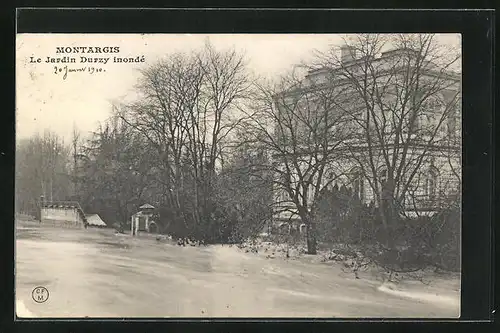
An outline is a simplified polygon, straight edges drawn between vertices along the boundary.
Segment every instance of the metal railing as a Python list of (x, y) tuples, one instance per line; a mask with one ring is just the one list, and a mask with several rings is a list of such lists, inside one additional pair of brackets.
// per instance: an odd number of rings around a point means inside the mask
[(423, 210), (438, 210), (442, 204), (443, 198), (436, 194), (435, 196), (423, 195), (416, 195), (412, 197), (407, 198), (404, 202), (404, 206), (406, 210), (416, 211)]

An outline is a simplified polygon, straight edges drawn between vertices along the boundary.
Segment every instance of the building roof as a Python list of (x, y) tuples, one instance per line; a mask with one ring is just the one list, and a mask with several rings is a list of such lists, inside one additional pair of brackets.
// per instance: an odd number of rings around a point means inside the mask
[(86, 216), (89, 225), (98, 226), (106, 226), (106, 223), (102, 220), (98, 214), (91, 214)]
[(155, 207), (149, 204), (145, 204), (141, 206), (140, 205), (139, 209), (154, 209)]

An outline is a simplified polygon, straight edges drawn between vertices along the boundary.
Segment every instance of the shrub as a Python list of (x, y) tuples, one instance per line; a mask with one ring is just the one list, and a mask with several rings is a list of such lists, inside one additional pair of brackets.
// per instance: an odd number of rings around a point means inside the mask
[(431, 217), (406, 218), (400, 217), (385, 228), (381, 224), (376, 210), (360, 203), (355, 197), (344, 195), (339, 191), (326, 193), (321, 197), (317, 206), (315, 216), (319, 232), (320, 241), (330, 244), (344, 244), (353, 246), (361, 252), (364, 258), (367, 258), (390, 271), (409, 272), (431, 267), (449, 271), (460, 271), (460, 206), (453, 202)]

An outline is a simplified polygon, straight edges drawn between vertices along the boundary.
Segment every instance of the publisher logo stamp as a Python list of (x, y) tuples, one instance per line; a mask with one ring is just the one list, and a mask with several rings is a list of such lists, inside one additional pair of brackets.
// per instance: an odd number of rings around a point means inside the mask
[(37, 303), (43, 303), (47, 301), (49, 297), (49, 293), (47, 289), (46, 288), (42, 286), (37, 286), (39, 287), (34, 288), (32, 292), (32, 296), (33, 300)]

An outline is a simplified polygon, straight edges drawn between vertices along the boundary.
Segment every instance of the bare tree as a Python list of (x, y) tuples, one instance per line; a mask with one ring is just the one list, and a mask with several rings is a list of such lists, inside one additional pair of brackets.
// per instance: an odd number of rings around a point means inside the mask
[[(175, 207), (187, 228), (203, 237), (202, 232), (196, 230), (200, 225), (204, 231), (211, 220), (212, 205), (211, 200), (211, 182), (216, 173), (217, 164), (221, 157), (222, 145), (238, 121), (231, 117), (231, 113), (238, 109), (240, 101), (245, 97), (245, 91), (249, 88), (248, 76), (243, 58), (233, 50), (225, 51), (216, 51), (208, 41), (203, 50), (186, 54), (175, 54), (143, 70), (141, 79), (137, 87), (140, 97), (137, 102), (124, 106), (119, 112), (121, 118), (145, 138), (158, 152), (158, 167), (160, 171), (158, 182), (162, 183), (171, 206)], [(190, 196), (188, 201), (191, 208), (186, 207), (180, 198)]]
[(326, 85), (298, 77), (293, 73), (277, 84), (257, 85), (257, 91), (250, 116), (251, 120), (246, 123), (249, 132), (253, 133), (253, 140), (262, 142), (272, 157), (272, 163), (266, 167), (273, 171), (277, 206), (276, 213), (288, 212), (290, 216), (297, 215), (306, 226), (308, 254), (315, 254), (317, 245), (316, 227), (313, 217), (312, 205), (323, 189), (327, 187), (341, 175), (341, 169), (335, 158), (338, 149), (350, 133), (344, 125), (345, 118), (333, 108), (333, 101), (343, 92)]
[(78, 164), (81, 145), (81, 134), (76, 125), (74, 125), (72, 135), (71, 143), (73, 162), (72, 170), (73, 172), (72, 176), (73, 184), (73, 196), (76, 196), (78, 192)]
[(143, 139), (117, 117), (113, 117), (101, 124), (80, 151), (85, 157), (81, 166), (81, 172), (79, 179), (80, 196), (85, 209), (99, 214), (104, 217), (106, 221), (113, 223), (118, 222), (123, 226), (130, 216), (147, 196), (153, 177), (150, 158), (151, 153)]
[(69, 157), (70, 151), (64, 144), (63, 140), (54, 133), (47, 131), (42, 135), (36, 135), (28, 139), (22, 140), (18, 143), (16, 150), (16, 205), (19, 210), (34, 212), (41, 194), (48, 200), (64, 200), (69, 194), (71, 186), (70, 177), (70, 171), (68, 167), (70, 161)]
[(240, 243), (248, 239), (253, 239), (263, 232), (266, 225), (271, 220), (273, 203), (272, 196), (272, 175), (260, 167), (266, 164), (266, 157), (263, 145), (249, 145), (243, 144), (233, 151), (216, 177), (215, 198), (217, 203), (218, 219), (222, 220), (222, 228), (229, 236), (231, 242)]
[(119, 116), (130, 126), (144, 137), (147, 141), (157, 151), (156, 165), (158, 172), (157, 180), (162, 186), (164, 196), (168, 198), (168, 202), (180, 214), (185, 213), (180, 198), (183, 187), (182, 165), (188, 139), (188, 116), (195, 107), (199, 97), (203, 76), (197, 65), (196, 57), (176, 54), (141, 71), (142, 76), (136, 88), (140, 95), (139, 99), (135, 102), (117, 110)]
[[(349, 157), (368, 182), (379, 209), (381, 220), (385, 228), (397, 219), (397, 214), (404, 212), (405, 199), (415, 186), (427, 166), (432, 165), (441, 151), (446, 150), (456, 152), (460, 150), (458, 145), (451, 145), (446, 136), (460, 126), (452, 130), (451, 119), (455, 119), (460, 106), (460, 77), (454, 70), (461, 56), (452, 50), (443, 50), (432, 34), (418, 34), (416, 35), (358, 35), (345, 40), (346, 46), (342, 47), (340, 56), (335, 48), (326, 53), (319, 53), (313, 68), (323, 71), (325, 80), (332, 86), (342, 87), (345, 91), (342, 97), (335, 101), (336, 107), (342, 113), (350, 116), (354, 129), (359, 135), (345, 142)], [(385, 51), (390, 46), (393, 51)]]

